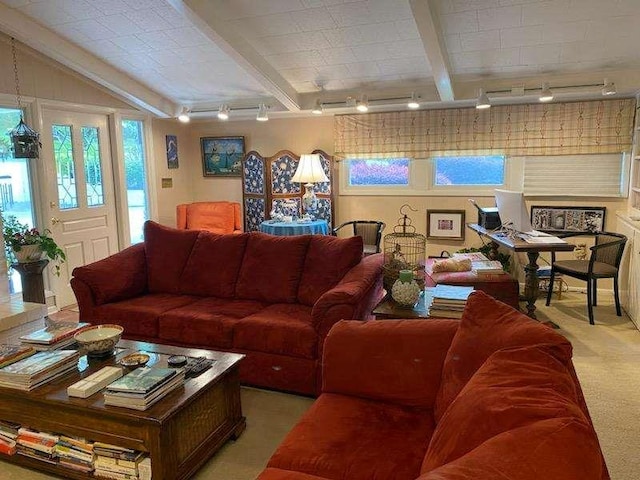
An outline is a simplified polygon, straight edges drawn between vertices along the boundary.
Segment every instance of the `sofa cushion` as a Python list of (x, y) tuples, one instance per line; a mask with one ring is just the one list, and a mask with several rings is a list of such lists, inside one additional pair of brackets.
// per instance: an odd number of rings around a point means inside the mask
[(553, 418), (576, 418), (582, 421), (586, 420), (577, 402), (576, 385), (565, 365), (555, 357), (558, 347), (550, 345), (501, 350), (493, 354), (475, 374), (451, 404), (437, 425), (424, 461), (422, 471), (430, 471), (462, 456), (496, 435), (543, 420)]
[(236, 283), (242, 262), (249, 234), (233, 235), (221, 235), (202, 231), (197, 238), (182, 274), (180, 288), (182, 294), (187, 294), (228, 298), (234, 298)]
[(420, 476), (417, 480), (536, 480), (542, 479), (575, 480), (599, 480), (603, 479), (602, 468), (602, 461), (597, 440), (587, 422), (577, 418), (555, 418), (535, 422), (500, 434), (492, 438), (462, 457)]
[(308, 246), (311, 236), (307, 235), (286, 237), (279, 237), (255, 232), (250, 234), (236, 287), (236, 297), (275, 303), (292, 303), (296, 302), (298, 287)]
[(344, 239), (331, 236), (316, 235), (311, 237), (298, 290), (298, 300), (304, 304), (313, 306), (321, 295), (335, 286), (351, 268), (358, 264), (362, 258), (363, 248), (362, 237), (352, 237)]
[(567, 364), (572, 356), (572, 345), (561, 335), (503, 303), (482, 292), (476, 291), (470, 295), (461, 319), (459, 328), (454, 337), (444, 362), (441, 385), (436, 398), (434, 413), (437, 423), (447, 408), (474, 374), (493, 352), (503, 348), (515, 347), (539, 344), (550, 344), (559, 346), (558, 355)]
[(332, 479), (367, 480), (414, 480), (419, 474), (421, 463), (434, 427), (433, 419), (430, 411), (334, 394), (322, 394), (286, 437), (269, 461), (268, 467), (295, 471)]
[(93, 311), (93, 321), (100, 323), (114, 323), (124, 327), (124, 336), (131, 336), (157, 338), (159, 330), (158, 320), (161, 314), (168, 311), (197, 301), (198, 297), (183, 295), (161, 294), (149, 294), (118, 302), (111, 303), (96, 307)]
[(239, 349), (250, 350), (308, 358), (316, 358), (318, 337), (311, 323), (311, 307), (298, 304), (273, 304), (254, 314), (247, 316), (234, 326), (234, 337), (233, 346)]
[(248, 300), (239, 300), (215, 298), (205, 298), (185, 306), (173, 309), (163, 314), (159, 319), (159, 330), (158, 337), (165, 340), (186, 344), (222, 348), (231, 348), (233, 341), (233, 328), (241, 318), (261, 310), (266, 306), (259, 302)]
[(181, 290), (181, 276), (199, 232), (187, 230), (179, 230), (161, 225), (148, 220), (144, 225), (145, 248), (147, 264), (148, 290), (152, 293), (170, 293), (179, 294)]

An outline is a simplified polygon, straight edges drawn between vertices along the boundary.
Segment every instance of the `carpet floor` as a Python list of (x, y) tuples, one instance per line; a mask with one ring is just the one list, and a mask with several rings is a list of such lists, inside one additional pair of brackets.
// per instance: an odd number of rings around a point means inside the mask
[[(553, 320), (561, 327), (559, 331), (571, 341), (574, 347), (574, 362), (607, 463), (613, 480), (635, 480), (640, 472), (640, 382), (640, 333), (626, 316), (616, 317), (612, 299), (604, 294), (599, 296), (600, 305), (595, 309), (596, 326), (589, 326), (586, 311), (586, 295), (578, 293), (564, 293), (561, 300), (553, 300), (551, 307), (544, 307), (542, 298), (538, 304), (538, 319)], [(247, 429), (236, 442), (228, 442), (195, 476), (194, 480), (253, 480), (261, 472), (269, 458), (287, 433), (314, 401), (309, 398), (250, 388), (242, 388), (243, 410), (247, 418)], [(0, 462), (0, 480), (36, 480), (54, 478), (49, 476)]]

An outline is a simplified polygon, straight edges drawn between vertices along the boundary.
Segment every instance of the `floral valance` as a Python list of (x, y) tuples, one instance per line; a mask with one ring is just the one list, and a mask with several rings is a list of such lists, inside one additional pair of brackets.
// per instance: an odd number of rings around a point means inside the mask
[(561, 103), (494, 106), (489, 109), (463, 108), (375, 113), (363, 115), (337, 115), (334, 122), (335, 154), (342, 157), (349, 155), (374, 156), (382, 154), (390, 154), (415, 157), (424, 157), (443, 152), (460, 151), (475, 153), (491, 151), (514, 155), (552, 155), (617, 153), (631, 150), (635, 109), (635, 99), (605, 100)]

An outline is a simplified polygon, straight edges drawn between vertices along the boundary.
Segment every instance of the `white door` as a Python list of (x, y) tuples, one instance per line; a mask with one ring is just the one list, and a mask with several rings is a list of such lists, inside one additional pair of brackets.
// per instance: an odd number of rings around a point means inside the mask
[(70, 112), (44, 109), (43, 114), (43, 126), (42, 139), (46, 178), (43, 183), (45, 198), (45, 221), (56, 242), (65, 253), (67, 261), (61, 265), (60, 276), (50, 275), (51, 287), (55, 294), (58, 308), (76, 303), (75, 297), (69, 283), (74, 268), (102, 259), (118, 251), (115, 200), (108, 120), (107, 115)]

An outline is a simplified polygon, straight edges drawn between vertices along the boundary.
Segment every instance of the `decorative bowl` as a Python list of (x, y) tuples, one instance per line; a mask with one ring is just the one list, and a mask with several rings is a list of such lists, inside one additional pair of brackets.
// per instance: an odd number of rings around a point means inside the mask
[(135, 368), (143, 366), (149, 361), (150, 357), (148, 354), (138, 352), (136, 353), (129, 354), (120, 359), (119, 363), (123, 366), (130, 368)]
[(88, 356), (104, 356), (113, 352), (115, 346), (120, 339), (124, 330), (121, 326), (113, 324), (106, 324), (87, 327), (74, 335), (74, 339), (84, 348)]

